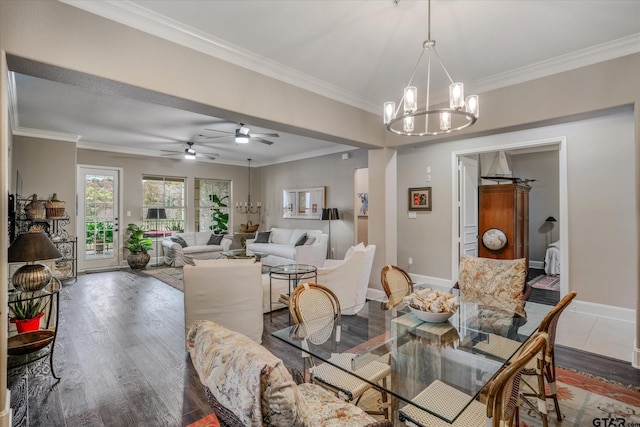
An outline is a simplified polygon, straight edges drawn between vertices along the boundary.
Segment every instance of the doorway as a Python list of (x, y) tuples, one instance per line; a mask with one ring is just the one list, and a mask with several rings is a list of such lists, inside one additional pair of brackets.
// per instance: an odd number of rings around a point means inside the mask
[[(568, 190), (567, 175), (566, 137), (559, 137), (542, 140), (524, 142), (452, 152), (452, 170), (453, 194), (458, 195), (452, 199), (453, 204), (452, 209), (455, 214), (452, 223), (452, 241), (457, 243), (452, 246), (452, 277), (457, 278), (458, 274), (460, 254), (469, 251), (464, 232), (466, 219), (473, 218), (470, 213), (477, 211), (477, 185), (472, 189), (473, 184), (467, 180), (462, 172), (465, 168), (459, 164), (475, 156), (501, 151), (511, 151), (516, 150), (520, 153), (533, 152), (552, 148), (558, 149), (559, 217), (564, 220), (559, 221), (559, 238), (563, 241), (568, 241), (568, 224), (566, 220), (568, 216), (567, 194)], [(560, 267), (563, 272), (560, 276), (560, 289), (561, 295), (565, 295), (568, 291), (569, 276), (568, 265), (568, 247), (564, 247), (560, 256)], [(471, 202), (475, 207), (468, 206)], [(475, 194), (475, 198), (469, 196)]]
[(355, 196), (354, 200), (355, 236), (355, 245), (361, 242), (365, 245), (368, 245), (368, 214), (369, 210), (368, 206), (369, 196), (369, 191), (368, 168), (360, 168), (355, 170), (354, 180)]
[(119, 212), (120, 208), (119, 195), (120, 170), (115, 168), (104, 168), (84, 166), (78, 166), (77, 173), (78, 203), (77, 225), (78, 245), (78, 271), (99, 270), (119, 267), (120, 263), (119, 224)]

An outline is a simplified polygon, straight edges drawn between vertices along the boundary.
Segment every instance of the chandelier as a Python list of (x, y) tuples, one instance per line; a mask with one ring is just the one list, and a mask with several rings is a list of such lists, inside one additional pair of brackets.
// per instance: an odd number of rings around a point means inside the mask
[[(428, 38), (423, 43), (423, 48), (407, 85), (404, 90), (403, 96), (397, 107), (395, 102), (385, 102), (384, 107), (384, 123), (389, 131), (399, 135), (412, 136), (430, 136), (444, 134), (463, 129), (474, 124), (479, 116), (479, 100), (477, 95), (470, 95), (465, 98), (463, 83), (454, 82), (435, 49), (436, 41), (431, 39), (430, 27), (431, 17), (431, 1), (428, 0)], [(431, 109), (430, 103), (431, 64), (432, 54), (440, 64), (450, 82), (449, 89), (449, 108)], [(417, 88), (411, 84), (426, 52), (427, 60), (427, 81), (425, 105), (425, 109), (418, 109), (418, 95)]]
[(251, 159), (247, 159), (248, 161), (248, 191), (247, 202), (244, 203), (244, 205), (240, 202), (236, 202), (235, 207), (238, 212), (242, 214), (258, 214), (261, 210), (261, 202), (257, 202), (256, 206), (253, 205), (251, 201), (250, 188), (250, 173), (251, 169), (250, 165)]

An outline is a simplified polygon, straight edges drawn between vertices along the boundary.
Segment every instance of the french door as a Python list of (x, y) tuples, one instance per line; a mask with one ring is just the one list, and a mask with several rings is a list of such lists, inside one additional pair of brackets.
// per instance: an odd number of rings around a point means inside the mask
[(80, 271), (108, 269), (118, 267), (120, 263), (121, 252), (119, 241), (119, 179), (120, 171), (116, 169), (78, 166), (77, 177), (78, 199), (77, 231), (78, 239), (78, 267)]

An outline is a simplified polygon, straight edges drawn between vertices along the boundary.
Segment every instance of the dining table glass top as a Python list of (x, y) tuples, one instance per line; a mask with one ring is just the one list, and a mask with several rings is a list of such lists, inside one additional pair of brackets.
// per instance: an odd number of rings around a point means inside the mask
[[(537, 303), (511, 300), (505, 301), (485, 295), (481, 301), (468, 300), (455, 289), (427, 286), (434, 290), (451, 293), (459, 299), (459, 307), (449, 319), (441, 324), (421, 321), (404, 302), (389, 308), (387, 300), (371, 300), (362, 305), (356, 315), (328, 316), (285, 328), (271, 333), (275, 337), (313, 357), (316, 365), (324, 362), (357, 376), (354, 371), (375, 360), (390, 364), (391, 369), (390, 377), (384, 384), (371, 384), (390, 395), (393, 418), (398, 419), (400, 410), (407, 405), (412, 405), (450, 423), (477, 397), (483, 387), (493, 378), (506, 362), (535, 331), (543, 318), (554, 307)], [(455, 400), (439, 406), (415, 402), (413, 398), (437, 380), (462, 392)], [(351, 367), (346, 365), (335, 355), (349, 353)], [(426, 286), (415, 283), (414, 291)]]

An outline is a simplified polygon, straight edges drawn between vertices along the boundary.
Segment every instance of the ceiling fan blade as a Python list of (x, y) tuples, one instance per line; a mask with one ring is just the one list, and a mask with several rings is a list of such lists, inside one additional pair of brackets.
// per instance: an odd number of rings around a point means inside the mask
[(233, 132), (226, 131), (214, 129), (208, 128), (203, 129), (206, 130), (216, 132), (225, 133), (231, 135), (235, 135), (235, 131)]
[(250, 137), (279, 137), (279, 134), (275, 133), (252, 133), (251, 132)]
[(216, 157), (211, 156), (206, 154), (202, 154), (198, 153), (197, 156), (198, 157), (204, 157), (211, 160), (216, 160)]
[(251, 139), (255, 140), (264, 144), (271, 145), (274, 143), (271, 141), (266, 140), (261, 138), (255, 137), (254, 138), (252, 134), (252, 138)]

